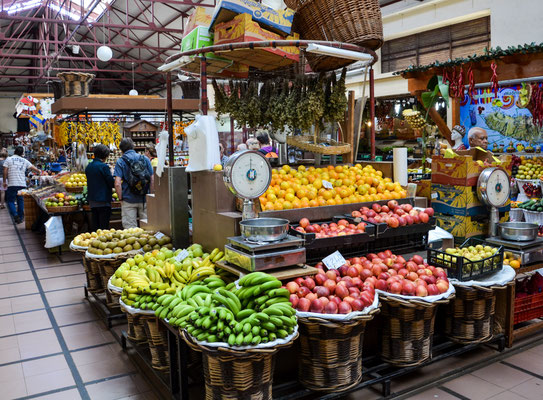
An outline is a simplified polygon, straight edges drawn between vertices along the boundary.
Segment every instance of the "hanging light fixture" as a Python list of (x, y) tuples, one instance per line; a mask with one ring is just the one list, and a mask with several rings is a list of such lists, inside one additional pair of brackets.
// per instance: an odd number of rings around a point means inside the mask
[(106, 45), (105, 44), (106, 33), (105, 32), (105, 15), (102, 16), (103, 20), (103, 42), (104, 44), (97, 49), (97, 56), (100, 61), (107, 62), (112, 59), (113, 53), (111, 48)]
[(134, 63), (132, 63), (132, 89), (129, 91), (129, 95), (132, 96), (136, 96), (138, 95), (138, 91), (134, 89)]

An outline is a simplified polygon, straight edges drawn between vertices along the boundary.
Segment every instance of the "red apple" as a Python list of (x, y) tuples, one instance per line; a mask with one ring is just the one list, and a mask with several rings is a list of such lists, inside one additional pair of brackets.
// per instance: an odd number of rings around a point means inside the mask
[(375, 289), (382, 290), (382, 291), (386, 291), (387, 286), (387, 282), (384, 280), (377, 280), (377, 282), (375, 284)]
[(320, 273), (316, 275), (315, 275), (314, 279), (317, 285), (323, 285), (323, 284), (327, 279), (326, 275)]
[(297, 310), (304, 312), (306, 312), (309, 310), (311, 303), (312, 302), (308, 299), (304, 298), (300, 298), (297, 305)]
[(430, 217), (432, 217), (434, 214), (434, 209), (432, 208), (426, 208), (424, 211), (424, 213), (428, 215)]
[(349, 288), (348, 289), (351, 297), (357, 297), (354, 295), (359, 295), (360, 293), (360, 289), (358, 287), (354, 286)]
[(310, 226), (310, 221), (306, 218), (302, 218), (299, 222), (299, 224), (302, 228), (306, 228), (309, 224)]
[(300, 277), (297, 278), (293, 281), (295, 282), (299, 285), (302, 285), (302, 282), (304, 282), (304, 278)]
[(329, 297), (321, 297), (318, 299), (320, 299), (324, 307), (326, 307), (326, 305), (330, 302)]
[(410, 272), (404, 277), (408, 280), (413, 281), (413, 282), (419, 278), (419, 275), (415, 272)]
[(399, 225), (401, 226), (405, 226), (407, 223), (407, 221), (405, 217), (401, 216), (398, 220), (399, 220)]
[(328, 270), (326, 273), (327, 278), (335, 281), (338, 275), (337, 271), (332, 269), (333, 270)]
[(397, 271), (398, 275), (400, 275), (404, 277), (406, 277), (409, 273), (409, 271), (407, 269), (403, 268)]
[(347, 276), (349, 276), (353, 278), (359, 276), (359, 273), (358, 269), (352, 266), (348, 268), (347, 272)]
[(338, 305), (335, 301), (331, 301), (325, 306), (324, 313), (329, 314), (337, 314), (338, 310)]
[(323, 312), (324, 308), (324, 307), (321, 300), (320, 299), (316, 299), (312, 301), (310, 307), (310, 312), (321, 313)]
[(397, 255), (396, 260), (397, 263), (406, 264), (406, 261), (403, 256), (398, 256)]
[(318, 297), (327, 297), (331, 294), (329, 289), (327, 287), (323, 286), (316, 286), (314, 290), (314, 293), (317, 294)]
[(387, 223), (388, 226), (392, 228), (397, 228), (400, 224), (399, 220), (396, 218), (394, 217), (390, 217), (392, 218), (388, 218)]
[(428, 223), (429, 221), (429, 215), (424, 212), (420, 212), (418, 216), (419, 216), (421, 223)]
[(313, 290), (316, 285), (314, 279), (308, 277), (303, 281), (302, 286), (303, 286), (307, 287), (309, 290)]
[(390, 292), (396, 294), (400, 294), (402, 291), (403, 286), (402, 285), (400, 282), (393, 282), (390, 286)]
[(427, 291), (430, 296), (437, 295), (440, 293), (439, 290), (435, 284), (428, 284)]
[(322, 231), (322, 227), (321, 226), (317, 224), (313, 224), (312, 226), (315, 232), (320, 232)]
[(299, 226), (295, 228), (295, 230), (302, 233), (306, 233), (306, 231), (300, 226)]
[(305, 229), (306, 232), (309, 233), (316, 233), (316, 231), (313, 225), (308, 225)]
[(414, 222), (414, 220), (412, 216), (410, 215), (406, 215), (405, 217), (407, 224), (408, 225), (412, 225)]
[(390, 208), (386, 205), (384, 205), (381, 207), (381, 211), (386, 213), (390, 212)]
[(350, 304), (346, 302), (341, 302), (338, 307), (338, 312), (342, 314), (347, 314), (351, 312), (352, 310), (352, 308)]
[(348, 296), (349, 295), (349, 291), (347, 287), (344, 285), (337, 285), (335, 291), (335, 295), (342, 299)]
[(370, 269), (364, 268), (361, 273), (360, 275), (362, 280), (364, 280), (364, 281), (368, 278), (373, 275), (372, 271)]
[(422, 256), (418, 255), (414, 255), (411, 260), (412, 261), (416, 263), (417, 264), (423, 264), (424, 262), (424, 260)]
[(361, 294), (360, 299), (361, 300), (363, 301), (364, 305), (364, 307), (366, 307), (372, 304), (374, 299), (374, 293), (365, 292)]
[(372, 206), (372, 210), (377, 213), (381, 212), (381, 206), (379, 204), (375, 203)]
[(372, 268), (372, 272), (374, 276), (378, 277), (381, 274), (382, 270), (380, 266), (378, 265), (374, 265)]
[(337, 306), (338, 305), (342, 302), (340, 301), (342, 301), (340, 297), (336, 296), (330, 296), (329, 298), (330, 302), (335, 302)]
[(418, 215), (414, 215), (413, 218), (414, 224), (418, 224), (421, 223), (420, 217)]
[(295, 282), (293, 281), (287, 283), (286, 288), (290, 293), (296, 293), (298, 290), (300, 286)]
[(398, 202), (395, 200), (390, 200), (389, 202), (388, 200), (387, 206), (388, 206), (390, 210), (392, 210), (398, 206)]
[(402, 286), (402, 294), (407, 295), (414, 295), (415, 293), (416, 288), (412, 281), (406, 280), (404, 280)]
[(307, 288), (308, 287), (302, 286), (298, 289), (297, 294), (297, 295), (301, 298), (305, 297), (312, 292)]
[(394, 212), (396, 215), (400, 217), (406, 214), (406, 212), (400, 208), (397, 208)]
[(328, 279), (324, 282), (323, 286), (327, 288), (332, 295), (334, 293), (336, 288), (336, 284), (335, 280), (329, 279)]
[(310, 292), (312, 293), (307, 294), (305, 297), (305, 298), (310, 300), (311, 301), (318, 298), (318, 296), (314, 293)]
[(413, 208), (411, 204), (403, 204), (399, 207), (402, 207), (400, 208), (406, 212), (408, 212), (412, 210)]
[(418, 296), (423, 297), (428, 296), (428, 292), (427, 287), (421, 284), (416, 287), (416, 296)]
[(299, 301), (299, 297), (295, 294), (291, 294), (289, 298), (290, 301), (293, 307), (296, 308)]
[(360, 299), (355, 299), (351, 304), (352, 310), (355, 311), (359, 311), (363, 310), (365, 306), (363, 301)]
[(363, 283), (362, 279), (358, 276), (356, 278), (355, 276), (352, 280), (354, 286), (359, 288), (361, 287)]

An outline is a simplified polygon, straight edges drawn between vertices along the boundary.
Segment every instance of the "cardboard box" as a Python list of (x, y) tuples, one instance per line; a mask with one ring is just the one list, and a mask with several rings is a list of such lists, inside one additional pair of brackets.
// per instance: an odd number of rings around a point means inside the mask
[(275, 10), (256, 1), (250, 0), (222, 0), (216, 5), (210, 26), (211, 31), (216, 29), (216, 25), (222, 23), (230, 21), (236, 16), (244, 13), (252, 16), (253, 21), (270, 30), (281, 35), (290, 35), (295, 11), (288, 8), (284, 10)]
[[(248, 78), (249, 66), (221, 57), (213, 53), (209, 52), (205, 54), (207, 65), (207, 74), (211, 76), (241, 78)], [(213, 45), (213, 35), (209, 32), (208, 28), (202, 27), (197, 27), (182, 39), (181, 50), (183, 52), (205, 47)], [(200, 59), (195, 56), (185, 56), (181, 68), (186, 71), (196, 73), (200, 73)]]
[(487, 215), (488, 213), (487, 209), (478, 199), (475, 186), (456, 186), (431, 183), (431, 204), (435, 211), (441, 213), (450, 215), (465, 216)]
[(422, 197), (427, 198), (430, 202), (431, 200), (431, 182), (428, 178), (428, 180), (422, 180), (415, 182), (413, 182), (417, 184), (417, 188), (416, 195), (418, 197)]
[[(283, 47), (273, 48), (268, 48), (242, 49), (217, 53), (226, 58), (246, 64), (262, 70), (271, 70), (286, 66), (299, 61), (299, 49), (295, 47)], [(278, 35), (262, 28), (255, 22), (251, 18), (250, 14), (242, 14), (237, 16), (231, 21), (217, 24), (214, 33), (214, 45), (244, 42), (281, 40), (282, 38)], [(288, 40), (299, 40), (299, 35), (295, 34), (286, 38)]]
[(209, 7), (195, 7), (193, 12), (188, 18), (186, 23), (184, 27), (184, 31), (189, 35), (195, 28), (200, 26), (208, 28), (211, 24), (213, 13), (213, 9)]
[(453, 235), (456, 243), (458, 244), (471, 237), (476, 237), (485, 236), (488, 231), (488, 220), (486, 219), (481, 220), (467, 216), (449, 215), (438, 213), (436, 213), (436, 225), (445, 230)]
[(432, 183), (436, 183), (448, 185), (465, 186), (475, 186), (480, 174), (486, 167), (477, 163), (478, 160), (483, 161), (493, 162), (492, 153), (477, 149), (471, 149), (473, 150), (457, 151), (458, 157), (452, 158), (445, 158), (441, 156), (436, 156), (432, 157)]

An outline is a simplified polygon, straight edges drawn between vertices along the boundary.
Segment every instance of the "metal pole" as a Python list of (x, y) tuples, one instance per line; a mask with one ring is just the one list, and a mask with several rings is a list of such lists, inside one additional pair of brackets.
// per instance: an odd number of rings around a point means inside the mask
[(207, 65), (205, 57), (201, 57), (200, 68), (200, 89), (201, 107), (200, 111), (202, 115), (208, 115), (208, 108), (207, 85)]
[(167, 72), (167, 121), (168, 129), (169, 137), (168, 135), (169, 158), (169, 166), (172, 167), (174, 166), (174, 147), (173, 128), (173, 124), (172, 101), (172, 83), (171, 72)]
[(370, 89), (370, 131), (371, 153), (371, 160), (374, 161), (376, 152), (375, 145), (375, 104), (374, 81), (374, 72), (373, 68), (370, 68), (370, 77), (369, 81)]

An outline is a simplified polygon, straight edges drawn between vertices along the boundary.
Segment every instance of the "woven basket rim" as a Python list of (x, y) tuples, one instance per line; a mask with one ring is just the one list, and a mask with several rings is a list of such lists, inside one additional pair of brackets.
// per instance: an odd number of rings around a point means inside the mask
[(229, 355), (241, 358), (249, 358), (256, 355), (263, 355), (267, 354), (272, 355), (276, 353), (281, 348), (285, 348), (290, 347), (299, 335), (299, 331), (294, 335), (288, 343), (279, 344), (274, 347), (266, 348), (247, 348), (239, 350), (226, 347), (213, 347), (205, 346), (195, 342), (190, 334), (183, 329), (179, 329), (179, 334), (192, 349), (196, 351), (204, 352), (210, 355)]
[(427, 302), (422, 300), (414, 299), (400, 299), (392, 296), (388, 296), (385, 294), (379, 294), (380, 298), (384, 301), (391, 303), (397, 303), (400, 305), (408, 307), (415, 307), (420, 306), (429, 308), (441, 304), (446, 304), (455, 297), (455, 293), (453, 292), (446, 298), (442, 299), (432, 302)]
[(297, 317), (299, 322), (308, 324), (309, 323), (325, 325), (332, 327), (341, 326), (355, 325), (372, 320), (376, 314), (380, 312), (380, 302), (377, 308), (373, 309), (369, 313), (362, 315), (356, 316), (349, 320), (343, 321), (331, 320), (323, 318), (313, 317)]

